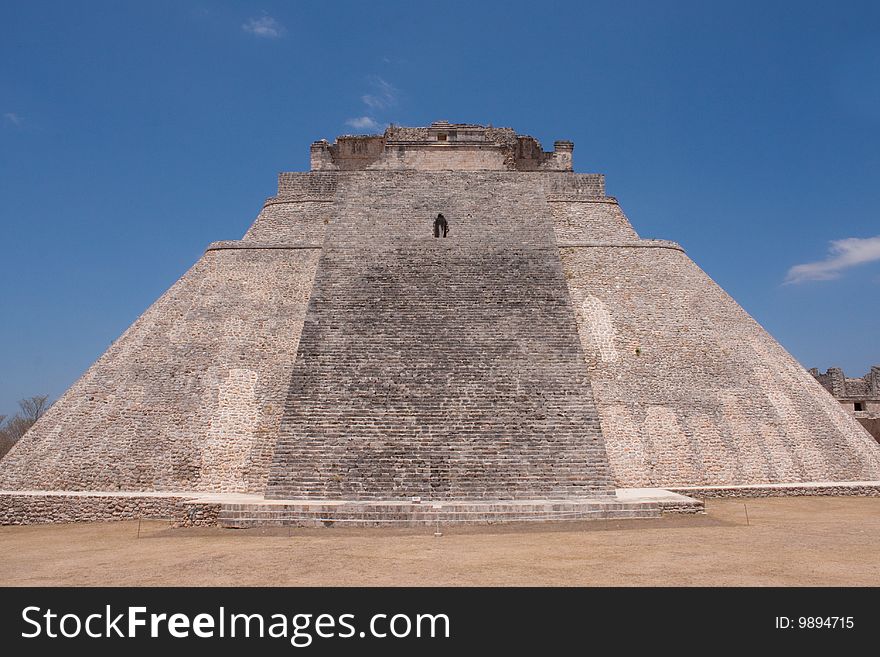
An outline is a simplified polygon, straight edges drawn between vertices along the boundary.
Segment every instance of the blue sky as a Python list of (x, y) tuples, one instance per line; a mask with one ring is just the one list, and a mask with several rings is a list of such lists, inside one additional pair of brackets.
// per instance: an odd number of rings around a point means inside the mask
[(209, 241), (240, 238), (274, 188), (278, 170), (307, 170), (309, 142), (388, 123), (423, 125), (437, 119), (508, 126), (539, 138), (549, 150), (554, 139), (574, 140), (576, 171), (606, 173), (608, 193), (617, 196), (641, 236), (678, 240), (696, 261), (806, 366), (841, 366), (854, 377), (880, 361), (877, 336), (880, 254), (880, 3), (736, 2), (258, 2), (46, 2), (31, 0), (0, 5), (0, 294), (4, 311), (0, 329), (0, 414), (15, 412), (17, 399), (44, 392), (56, 399), (136, 317), (196, 261)]

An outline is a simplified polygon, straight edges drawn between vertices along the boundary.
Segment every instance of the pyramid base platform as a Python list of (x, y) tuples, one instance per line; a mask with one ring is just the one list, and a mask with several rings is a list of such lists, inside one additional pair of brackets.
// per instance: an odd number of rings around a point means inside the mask
[(200, 526), (247, 528), (268, 526), (329, 527), (410, 527), (440, 525), (470, 525), (531, 522), (550, 522), (652, 518), (671, 513), (703, 513), (705, 498), (741, 497), (752, 498), (783, 496), (847, 496), (880, 497), (880, 481), (860, 482), (810, 482), (740, 486), (719, 486), (617, 489), (613, 497), (572, 499), (502, 500), (408, 500), (367, 501), (347, 500), (268, 500), (258, 495), (235, 493), (99, 491), (0, 491), (0, 525), (16, 525), (156, 519), (166, 520), (179, 527)]
[(663, 511), (662, 500), (674, 501), (682, 508), (692, 506), (695, 513), (702, 509), (702, 504), (696, 500), (664, 491), (667, 495), (642, 499), (620, 499), (616, 496), (570, 500), (559, 499), (484, 501), (455, 500), (403, 502), (399, 501), (338, 501), (316, 500), (304, 501), (276, 500), (223, 504), (218, 517), (218, 525), (229, 528), (247, 528), (265, 526), (403, 527), (492, 524), (527, 522), (548, 522), (643, 518), (659, 518)]
[(408, 500), (367, 501), (347, 500), (269, 500), (257, 495), (234, 493), (91, 491), (0, 491), (0, 525), (12, 525), (157, 519), (166, 520), (179, 527), (196, 526), (216, 526), (230, 528), (248, 528), (266, 526), (315, 526), (384, 527), (485, 524), (525, 522), (642, 518), (657, 518), (663, 513), (698, 513), (703, 511), (702, 501), (661, 489), (618, 489), (614, 496), (574, 499), (503, 500)]

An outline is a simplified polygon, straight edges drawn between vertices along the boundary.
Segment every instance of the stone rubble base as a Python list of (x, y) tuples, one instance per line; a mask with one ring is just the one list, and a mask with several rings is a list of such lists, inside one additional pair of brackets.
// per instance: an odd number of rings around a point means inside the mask
[(139, 519), (159, 519), (172, 521), (175, 527), (200, 526), (216, 526), (221, 506), (219, 502), (206, 502), (200, 499), (205, 494), (191, 493), (133, 492), (28, 491), (0, 491), (0, 525), (19, 525), (80, 522), (100, 522)]

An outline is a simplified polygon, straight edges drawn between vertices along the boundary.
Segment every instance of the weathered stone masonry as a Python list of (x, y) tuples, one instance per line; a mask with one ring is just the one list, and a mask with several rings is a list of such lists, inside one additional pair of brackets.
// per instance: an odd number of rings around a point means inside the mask
[(815, 383), (805, 370), (682, 252), (675, 249), (647, 249), (623, 243), (613, 247), (560, 248), (581, 330), (581, 335), (615, 481), (622, 486), (667, 486), (743, 484), (806, 481), (875, 481), (880, 473), (876, 443)]
[(0, 488), (8, 490), (263, 491), (284, 403), (284, 393), (295, 358), (298, 338), (320, 250), (316, 249), (212, 249), (144, 314), (108, 350), (51, 408), (0, 465)]
[[(156, 507), (172, 512), (191, 493), (245, 493), (279, 499), (330, 500), (504, 500), (602, 498), (618, 487), (695, 487), (714, 491), (731, 486), (793, 484), (808, 482), (864, 482), (827, 490), (869, 490), (880, 477), (880, 446), (777, 343), (672, 242), (639, 239), (601, 175), (572, 173), (572, 143), (559, 141), (551, 152), (509, 129), (437, 122), (426, 128), (390, 128), (385, 134), (313, 143), (311, 173), (280, 173), (278, 187), (242, 240), (213, 242), (199, 261), (133, 324), (0, 462), (0, 522), (131, 517)], [(449, 219), (449, 238), (433, 238), (430, 228), (438, 211)], [(169, 493), (160, 499), (106, 500), (116, 493)], [(223, 514), (214, 502), (192, 517), (207, 522)], [(85, 498), (62, 491), (96, 491)]]
[[(506, 172), (364, 172), (340, 175), (336, 211), (318, 270), (267, 490), (272, 498), (369, 498), (492, 499), (592, 496), (613, 491), (602, 438), (543, 191), (543, 175)], [(450, 225), (450, 237), (435, 240), (430, 229), (437, 210), (442, 210)]]
[(880, 366), (872, 366), (870, 370), (864, 377), (854, 378), (846, 377), (840, 368), (829, 368), (823, 375), (815, 367), (809, 370), (810, 374), (848, 411), (852, 413), (853, 417), (880, 443)]

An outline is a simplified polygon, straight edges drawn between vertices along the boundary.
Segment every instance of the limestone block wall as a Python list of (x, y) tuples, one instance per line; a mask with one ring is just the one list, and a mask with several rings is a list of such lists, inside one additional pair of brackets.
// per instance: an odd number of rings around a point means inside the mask
[(308, 173), (294, 172), (283, 172), (278, 175), (278, 195), (267, 199), (257, 218), (244, 236), (243, 241), (278, 244), (321, 244), (333, 215), (338, 179), (338, 173), (317, 171)]
[(295, 243), (322, 244), (327, 227), (333, 215), (332, 197), (322, 200), (288, 200), (276, 197), (267, 201), (255, 221), (242, 239), (247, 242)]
[(543, 185), (546, 190), (548, 201), (572, 201), (598, 199), (606, 199), (605, 188), (605, 177), (601, 174), (580, 174), (565, 172), (556, 172), (543, 176)]
[(505, 172), (424, 172), (407, 170), (382, 172), (349, 172), (341, 175), (336, 195), (336, 214), (328, 235), (328, 244), (337, 246), (360, 245), (377, 248), (390, 243), (402, 244), (432, 236), (433, 219), (441, 211), (448, 221), (450, 236), (455, 235), (458, 243), (470, 241), (475, 243), (512, 242), (553, 245), (554, 238), (545, 188), (553, 183), (553, 178), (572, 174)]
[(506, 170), (513, 167), (508, 166), (505, 150), (495, 145), (461, 147), (451, 144), (445, 147), (409, 145), (405, 148), (397, 149), (392, 146), (387, 147), (383, 157), (368, 165), (367, 169), (384, 170), (396, 170), (415, 169), (423, 171), (443, 171), (452, 170), (463, 171)]
[(813, 484), (772, 484), (749, 486), (680, 487), (669, 490), (691, 497), (701, 499), (712, 498), (761, 498), (791, 496), (841, 496), (864, 497), (880, 497), (880, 486), (876, 482), (833, 482)]
[(319, 172), (281, 172), (278, 177), (278, 192), (277, 197), (289, 200), (324, 200), (333, 197), (338, 183), (338, 174), (334, 172)]
[[(595, 495), (611, 492), (611, 479), (546, 200), (546, 174), (405, 172), (340, 175), (336, 210), (318, 270), (266, 493), (273, 498), (395, 499), (421, 495), (429, 499), (491, 499)], [(449, 221), (449, 238), (433, 238), (431, 225), (440, 211)]]
[(873, 417), (858, 417), (857, 420), (874, 439), (880, 444), (880, 417), (875, 416)]
[(586, 200), (566, 201), (561, 200), (550, 203), (550, 209), (555, 228), (556, 240), (561, 244), (572, 242), (609, 240), (613, 241), (628, 240), (637, 240), (638, 236), (631, 226), (615, 200), (608, 198)]
[(880, 479), (880, 447), (790, 355), (679, 249), (643, 242), (560, 249), (614, 477), (619, 486), (661, 486), (714, 485), (820, 481), (868, 481)]
[(0, 490), (225, 491), (259, 492), (263, 490), (319, 252), (315, 249), (211, 249), (109, 348), (102, 357), (62, 396), (0, 463)]
[(93, 494), (60, 493), (8, 492), (0, 490), (0, 525), (22, 525), (54, 523), (119, 521), (137, 519), (160, 519), (172, 521), (175, 526), (216, 526), (221, 505), (188, 498), (182, 496), (97, 493)]

